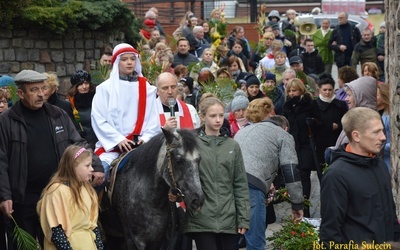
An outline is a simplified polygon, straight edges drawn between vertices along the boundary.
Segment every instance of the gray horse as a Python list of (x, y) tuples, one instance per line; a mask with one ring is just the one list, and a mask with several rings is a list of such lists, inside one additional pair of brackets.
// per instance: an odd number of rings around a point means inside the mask
[(179, 130), (172, 132), (164, 131), (130, 153), (130, 158), (126, 164), (117, 174), (112, 201), (113, 206), (117, 213), (121, 223), (125, 242), (124, 248), (129, 250), (136, 249), (140, 250), (149, 249), (155, 249), (159, 250), (165, 239), (166, 232), (170, 222), (171, 214), (171, 204), (168, 199), (168, 193), (171, 188), (178, 188), (182, 191), (187, 210), (195, 211), (200, 209), (204, 201), (204, 195), (202, 191), (199, 176), (199, 165), (200, 157), (196, 135), (190, 130)]

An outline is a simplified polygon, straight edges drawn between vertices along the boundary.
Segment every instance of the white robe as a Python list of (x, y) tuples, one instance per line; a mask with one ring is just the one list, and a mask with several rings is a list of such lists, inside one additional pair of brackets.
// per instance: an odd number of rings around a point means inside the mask
[[(103, 146), (106, 152), (100, 155), (100, 159), (107, 162), (109, 164), (118, 157), (119, 153), (115, 152), (109, 152), (128, 135), (134, 130), (138, 117), (138, 105), (139, 85), (138, 81), (134, 82), (130, 82), (122, 80), (118, 80), (118, 104), (116, 109), (112, 107), (110, 98), (112, 91), (116, 91), (110, 80), (108, 80), (97, 86), (96, 93), (93, 99), (91, 116), (93, 129), (96, 135), (99, 140), (96, 144), (96, 150)], [(146, 142), (161, 131), (160, 121), (156, 104), (156, 88), (147, 83), (147, 92), (145, 118), (139, 140)]]
[[(201, 122), (198, 114), (196, 110), (193, 105), (189, 104), (185, 104), (188, 106), (189, 112), (190, 112), (194, 128), (195, 129), (200, 127)], [(164, 112), (163, 106), (161, 101), (159, 97), (157, 99), (158, 114), (163, 114), (163, 112), (165, 116), (165, 120), (169, 120), (168, 119), (170, 116), (170, 112)], [(176, 118), (178, 126), (177, 128), (180, 129), (180, 117), (183, 116), (182, 108), (181, 104), (177, 99), (176, 103), (178, 104), (178, 109), (179, 111), (175, 113)]]

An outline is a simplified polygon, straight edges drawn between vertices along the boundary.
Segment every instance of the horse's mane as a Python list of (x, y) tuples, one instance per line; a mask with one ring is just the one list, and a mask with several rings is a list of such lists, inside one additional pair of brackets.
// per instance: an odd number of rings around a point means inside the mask
[[(149, 173), (154, 172), (157, 165), (157, 161), (159, 158), (160, 150), (166, 140), (165, 135), (161, 132), (145, 143), (133, 151), (127, 164), (124, 168), (127, 170), (134, 165), (137, 171), (140, 171), (140, 173)], [(185, 130), (177, 130), (177, 132), (180, 136), (180, 141), (185, 152), (192, 152), (198, 148), (198, 144), (197, 137), (194, 133), (194, 131), (183, 129)]]

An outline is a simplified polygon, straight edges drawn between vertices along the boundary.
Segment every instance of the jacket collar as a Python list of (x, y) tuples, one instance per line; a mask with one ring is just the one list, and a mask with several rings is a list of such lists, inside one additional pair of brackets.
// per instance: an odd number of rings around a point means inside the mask
[[(21, 107), (21, 103), (22, 102), (18, 101), (8, 110), (10, 118), (21, 121), (23, 121)], [(46, 102), (43, 104), (43, 108), (48, 116), (54, 118), (61, 116), (61, 111), (54, 106)]]

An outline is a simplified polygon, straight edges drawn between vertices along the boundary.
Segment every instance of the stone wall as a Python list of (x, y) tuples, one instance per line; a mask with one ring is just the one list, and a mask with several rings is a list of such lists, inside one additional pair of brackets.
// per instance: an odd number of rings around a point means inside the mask
[(399, 155), (400, 149), (400, 74), (399, 70), (400, 66), (400, 0), (385, 0), (385, 11), (386, 15), (385, 19), (386, 25), (385, 50), (386, 57), (385, 58), (385, 69), (387, 78), (386, 79), (386, 83), (390, 84), (390, 92), (391, 100), (390, 98), (391, 126), (391, 170), (393, 194), (395, 199), (397, 211), (397, 215), (400, 216), (400, 153)]
[(56, 72), (60, 81), (60, 85), (59, 92), (64, 95), (70, 86), (69, 77), (77, 70), (83, 69), (89, 71), (91, 65), (96, 65), (98, 59), (99, 59), (103, 49), (108, 45), (112, 48), (123, 40), (123, 34), (111, 35), (102, 32), (84, 31), (71, 33), (65, 36), (56, 35), (38, 30), (0, 30), (0, 74), (14, 76), (23, 69), (31, 69), (40, 72)]

